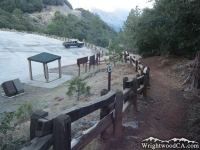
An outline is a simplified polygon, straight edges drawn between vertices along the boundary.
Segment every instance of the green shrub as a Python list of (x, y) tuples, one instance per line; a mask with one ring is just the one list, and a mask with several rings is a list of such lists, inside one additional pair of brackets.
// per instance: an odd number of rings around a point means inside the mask
[(69, 84), (68, 90), (66, 94), (69, 96), (72, 96), (75, 92), (77, 95), (77, 100), (79, 100), (80, 96), (83, 95), (88, 95), (86, 96), (90, 95), (91, 86), (90, 88), (90, 86), (86, 86), (86, 83), (82, 81), (84, 80), (78, 77), (76, 77), (70, 81), (70, 86)]
[(16, 112), (16, 114), (15, 114), (17, 119), (18, 119), (19, 122), (23, 121), (29, 118), (30, 118), (30, 117), (33, 113), (34, 111), (32, 105), (29, 103), (25, 103), (21, 105)]
[(13, 131), (16, 131), (16, 127), (20, 122), (25, 120), (29, 118), (30, 118), (31, 114), (34, 112), (33, 109), (32, 105), (28, 103), (23, 103), (16, 111), (10, 112), (5, 112), (0, 114), (0, 133), (2, 133), (0, 136), (0, 150), (1, 150), (20, 149), (21, 145), (21, 141), (25, 139), (26, 139), (24, 135), (20, 135), (20, 134), (13, 135), (14, 133)]
[(14, 131), (14, 130), (16, 126), (16, 125), (13, 120), (15, 116), (15, 113), (13, 112), (3, 112), (5, 113), (1, 113), (0, 116), (0, 133), (4, 134), (0, 136), (0, 149), (2, 150), (6, 149), (7, 146), (10, 140), (11, 142), (13, 139), (11, 134), (9, 134), (9, 131)]

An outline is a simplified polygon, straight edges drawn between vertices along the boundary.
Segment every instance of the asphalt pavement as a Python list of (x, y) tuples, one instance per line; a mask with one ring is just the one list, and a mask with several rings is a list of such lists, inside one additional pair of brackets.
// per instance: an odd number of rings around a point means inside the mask
[[(62, 45), (63, 41), (37, 35), (16, 32), (0, 31), (0, 84), (1, 84), (6, 81), (11, 80), (18, 78), (19, 78), (22, 83), (30, 83), (29, 73), (28, 62), (27, 58), (41, 53), (44, 52), (50, 53), (56, 55), (61, 56), (61, 66), (71, 65), (72, 64), (76, 64), (78, 58), (89, 56), (93, 55), (92, 51), (89, 49), (85, 47), (80, 48), (74, 47), (67, 49)], [(33, 78), (38, 77), (44, 74), (43, 71), (43, 63), (33, 62), (32, 63)], [(48, 68), (54, 68), (58, 67), (58, 61), (54, 61), (50, 63), (48, 63)], [(67, 79), (71, 79), (69, 78), (67, 77)]]

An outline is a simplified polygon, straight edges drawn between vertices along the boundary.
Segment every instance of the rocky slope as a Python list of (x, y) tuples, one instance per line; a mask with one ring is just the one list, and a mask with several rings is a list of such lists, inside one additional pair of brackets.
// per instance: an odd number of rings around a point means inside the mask
[(33, 24), (38, 25), (41, 27), (45, 28), (49, 23), (53, 20), (55, 12), (58, 11), (59, 11), (63, 14), (67, 16), (68, 14), (72, 14), (77, 16), (77, 17), (81, 18), (81, 12), (78, 10), (71, 9), (65, 4), (62, 6), (54, 6), (46, 5), (46, 8), (42, 8), (44, 9), (40, 12), (35, 12), (31, 14), (29, 14), (29, 15), (31, 19)]

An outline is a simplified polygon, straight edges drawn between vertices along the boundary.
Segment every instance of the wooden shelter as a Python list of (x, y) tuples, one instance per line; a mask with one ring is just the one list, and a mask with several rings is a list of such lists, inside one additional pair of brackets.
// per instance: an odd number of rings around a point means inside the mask
[(44, 73), (44, 74), (47, 84), (49, 81), (48, 68), (47, 63), (57, 60), (58, 60), (59, 76), (60, 79), (61, 77), (61, 56), (54, 55), (49, 53), (44, 52), (39, 54), (38, 54), (34, 56), (32, 56), (26, 59), (28, 59), (29, 68), (30, 80), (33, 80), (32, 71), (31, 61), (33, 61), (43, 63)]

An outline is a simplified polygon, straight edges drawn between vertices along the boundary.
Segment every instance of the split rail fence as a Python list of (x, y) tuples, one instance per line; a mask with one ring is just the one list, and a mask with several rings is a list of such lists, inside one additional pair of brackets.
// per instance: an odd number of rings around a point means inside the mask
[[(137, 101), (138, 95), (142, 94), (144, 98), (147, 98), (147, 87), (149, 84), (149, 67), (143, 67), (134, 57), (130, 57), (129, 60), (131, 65), (135, 66), (140, 71), (140, 75), (132, 79), (128, 79), (127, 77), (123, 78), (123, 90), (117, 92), (109, 91), (105, 89), (101, 91), (101, 97), (98, 98), (90, 102), (84, 103), (69, 109), (59, 112), (59, 114), (52, 116), (48, 115), (48, 112), (43, 111), (39, 110), (32, 114), (30, 124), (30, 142), (21, 150), (48, 150), (52, 145), (54, 150), (79, 150), (83, 148), (99, 135), (104, 136), (105, 132), (108, 128), (112, 128), (112, 133), (114, 137), (119, 138), (122, 134), (122, 119), (126, 114), (133, 104), (134, 111), (138, 111)], [(84, 131), (79, 132), (80, 134), (76, 136), (72, 139), (71, 134), (71, 123), (97, 110), (100, 109), (100, 119), (95, 125), (88, 129)], [(124, 57), (127, 62), (127, 54)]]

